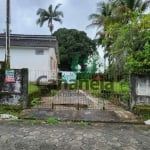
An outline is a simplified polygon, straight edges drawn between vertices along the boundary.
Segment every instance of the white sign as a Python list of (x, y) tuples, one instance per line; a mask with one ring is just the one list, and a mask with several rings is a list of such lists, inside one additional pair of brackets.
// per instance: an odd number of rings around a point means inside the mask
[(77, 76), (75, 72), (62, 71), (62, 82), (67, 83), (74, 83), (76, 80)]

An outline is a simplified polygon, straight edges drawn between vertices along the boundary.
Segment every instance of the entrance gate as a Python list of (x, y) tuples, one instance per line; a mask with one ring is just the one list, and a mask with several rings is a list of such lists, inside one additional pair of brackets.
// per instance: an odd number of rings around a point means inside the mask
[[(77, 74), (77, 76), (76, 80), (71, 80), (71, 82), (65, 82), (65, 80), (60, 80), (58, 81), (58, 85), (56, 89), (50, 88), (50, 95), (48, 96), (43, 96), (39, 104), (33, 107), (34, 108), (41, 108), (61, 110), (76, 110), (95, 109), (102, 110), (107, 109), (112, 110), (116, 109), (115, 105), (117, 104), (118, 105), (122, 104), (127, 107), (128, 107), (129, 93), (129, 89), (128, 85), (126, 81), (119, 79), (115, 80), (111, 80), (108, 75), (106, 76), (98, 74), (94, 75), (94, 76), (90, 74), (84, 74), (84, 76), (80, 74)], [(119, 107), (116, 108), (119, 109)]]

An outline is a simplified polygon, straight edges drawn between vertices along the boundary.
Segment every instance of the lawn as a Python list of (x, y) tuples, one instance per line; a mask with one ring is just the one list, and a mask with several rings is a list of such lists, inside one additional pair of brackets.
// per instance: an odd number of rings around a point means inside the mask
[(34, 84), (30, 83), (28, 85), (28, 93), (30, 94), (39, 90), (38, 86)]

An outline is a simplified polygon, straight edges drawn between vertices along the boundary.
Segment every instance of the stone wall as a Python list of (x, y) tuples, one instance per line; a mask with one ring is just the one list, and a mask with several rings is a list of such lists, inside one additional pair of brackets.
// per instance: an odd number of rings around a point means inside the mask
[(148, 74), (140, 74), (142, 75), (135, 74), (131, 74), (130, 78), (131, 92), (131, 96), (130, 107), (132, 110), (134, 106), (139, 105), (150, 105), (150, 75)]
[(26, 108), (28, 93), (28, 70), (26, 69), (10, 69), (13, 70), (13, 74), (14, 78), (12, 76), (12, 80), (11, 82), (11, 77), (10, 75), (10, 80), (6, 81), (6, 70), (0, 70), (0, 104), (16, 105), (20, 105), (24, 108)]

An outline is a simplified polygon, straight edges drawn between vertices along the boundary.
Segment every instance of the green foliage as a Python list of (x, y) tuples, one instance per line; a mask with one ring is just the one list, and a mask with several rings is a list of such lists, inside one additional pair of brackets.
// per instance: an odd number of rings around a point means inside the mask
[(80, 123), (79, 121), (79, 125), (83, 126), (87, 126), (88, 124), (89, 123), (85, 121), (81, 121)]
[(62, 19), (61, 18), (63, 17), (63, 13), (62, 11), (58, 11), (58, 9), (61, 5), (62, 4), (57, 4), (53, 10), (53, 6), (51, 3), (48, 8), (48, 10), (47, 10), (40, 8), (37, 10), (37, 15), (39, 15), (39, 17), (36, 22), (36, 23), (40, 25), (40, 27), (42, 27), (44, 23), (44, 22), (48, 21), (48, 26), (50, 30), (51, 33), (51, 35), (54, 28), (53, 21), (58, 21), (56, 22), (62, 23)]
[(59, 122), (57, 119), (53, 118), (49, 118), (45, 121), (49, 124), (58, 124)]
[(146, 120), (150, 119), (150, 106), (146, 106), (142, 105), (144, 106), (136, 106), (133, 111), (134, 111), (134, 113), (138, 115), (141, 119)]
[(55, 35), (57, 38), (59, 46), (60, 60), (60, 64), (59, 66), (60, 70), (72, 70), (75, 65), (75, 64), (79, 64), (82, 68), (83, 70), (84, 68), (84, 62), (85, 58), (87, 60), (89, 56), (93, 54), (96, 50), (96, 42), (88, 37), (84, 31), (79, 31), (75, 29), (69, 29), (63, 28), (58, 30), (52, 35)]
[(57, 94), (58, 90), (55, 90), (53, 88), (50, 92), (49, 96), (55, 96)]
[(31, 101), (35, 98), (40, 98), (41, 96), (41, 92), (40, 91), (36, 91), (31, 93), (28, 95), (28, 104), (27, 104), (30, 108), (31, 106)]
[(127, 59), (127, 64), (126, 62), (128, 70), (133, 73), (150, 73), (150, 44), (148, 43), (146, 43), (144, 47), (144, 50), (140, 51), (137, 51), (136, 53), (129, 55)]
[(0, 114), (11, 114), (9, 115), (19, 116), (20, 113), (22, 109), (21, 106), (15, 105), (0, 105)]
[(33, 84), (30, 83), (28, 86), (28, 93), (30, 94), (34, 92), (39, 91), (39, 89), (37, 85)]
[[(98, 9), (98, 13), (96, 14), (91, 14), (89, 18), (93, 21), (91, 25), (99, 27), (103, 27), (103, 30), (98, 31), (97, 35), (99, 35), (98, 40), (99, 44), (102, 44), (104, 48), (105, 55), (104, 57), (108, 59), (108, 66), (107, 70), (111, 75), (115, 74), (115, 76), (120, 76), (126, 72), (131, 71), (137, 72), (141, 72), (140, 68), (144, 67), (143, 71), (149, 72), (149, 61), (148, 57), (145, 57), (145, 55), (149, 55), (148, 51), (145, 51), (145, 47), (144, 47), (147, 42), (150, 43), (150, 14), (145, 14), (143, 13), (150, 4), (149, 1), (136, 0), (130, 1), (132, 0), (127, 0), (123, 1), (117, 0), (113, 1), (111, 0), (106, 1), (108, 2), (98, 3), (97, 7)], [(144, 61), (141, 65), (140, 61)], [(126, 62), (129, 65), (125, 66)], [(134, 71), (131, 69), (135, 67)], [(143, 52), (138, 52), (141, 51)]]
[(31, 102), (31, 106), (35, 106), (40, 104), (40, 98), (34, 98)]
[(30, 123), (33, 125), (40, 124), (42, 122), (40, 120), (36, 119), (34, 120), (29, 120), (29, 124)]

